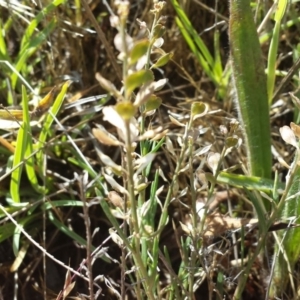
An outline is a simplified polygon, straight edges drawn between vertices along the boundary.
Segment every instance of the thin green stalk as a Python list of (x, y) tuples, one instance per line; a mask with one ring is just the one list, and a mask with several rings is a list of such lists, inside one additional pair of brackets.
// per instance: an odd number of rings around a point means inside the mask
[[(132, 146), (130, 126), (130, 120), (125, 120), (126, 136), (126, 168), (128, 172), (127, 181), (127, 190), (128, 190), (131, 208), (131, 215), (130, 222), (133, 229), (133, 236), (132, 240), (133, 244), (133, 257), (135, 261), (135, 264), (139, 269), (137, 273), (141, 276), (136, 278), (138, 279), (136, 289), (138, 299), (142, 299), (141, 292), (140, 283), (142, 282), (146, 292), (148, 298), (154, 300), (153, 289), (152, 281), (148, 279), (147, 270), (141, 255), (140, 244), (140, 234), (139, 221), (137, 212), (138, 210), (135, 196), (134, 183), (134, 174), (132, 154)], [(128, 65), (127, 61), (128, 53), (126, 37), (126, 23), (127, 17), (125, 9), (121, 14), (120, 19), (120, 33), (122, 37), (122, 41), (124, 49), (125, 55), (123, 62), (123, 79), (125, 83), (125, 81), (128, 75)], [(125, 98), (127, 94), (126, 89), (124, 89)], [(124, 224), (125, 232), (127, 231), (126, 228), (127, 224)], [(130, 101), (130, 99), (125, 99), (125, 101)]]
[(268, 91), (269, 105), (271, 105), (273, 97), (274, 89), (276, 74), (276, 62), (278, 46), (279, 41), (280, 27), (281, 23), (280, 22), (276, 22), (274, 27), (273, 34), (271, 41), (270, 46), (268, 57), (268, 61), (267, 74), (268, 74), (267, 79), (267, 87)]
[(267, 75), (268, 73), (267, 80), (267, 87), (268, 93), (269, 105), (271, 105), (273, 97), (275, 81), (276, 73), (276, 61), (278, 48), (280, 31), (281, 27), (281, 22), (283, 17), (285, 13), (288, 2), (288, 0), (279, 0), (277, 6), (278, 4), (277, 9), (275, 15), (275, 25), (273, 30), (273, 34), (270, 45), (269, 49), (268, 60)]
[[(137, 294), (137, 299), (142, 299), (142, 291), (140, 286), (141, 282), (142, 282), (149, 299), (153, 299), (152, 288), (152, 284), (146, 280), (147, 276), (147, 270), (141, 255), (140, 244), (140, 232), (138, 216), (137, 211), (137, 204), (134, 191), (134, 175), (132, 153), (131, 147), (132, 143), (130, 133), (130, 121), (125, 119), (126, 137), (126, 168), (128, 172), (127, 181), (127, 190), (129, 193), (129, 198), (131, 207), (131, 211), (130, 226), (133, 230), (133, 236), (132, 240), (134, 252), (133, 255), (135, 262), (135, 264), (139, 269), (137, 273), (141, 275), (137, 278), (137, 284), (135, 289)], [(126, 37), (126, 22), (127, 16), (123, 15), (120, 19), (121, 26), (120, 31), (122, 38), (123, 48), (124, 46), (125, 57), (123, 61), (123, 77), (124, 83), (128, 73), (128, 63), (127, 61), (128, 53)], [(128, 232), (127, 231), (127, 224), (125, 220), (124, 229), (124, 233)], [(125, 249), (123, 249), (122, 257), (125, 258)], [(126, 89), (124, 89), (125, 98), (127, 94)], [(130, 99), (125, 99), (125, 101), (130, 101)], [(125, 266), (125, 259), (124, 261), (123, 269)]]
[[(136, 245), (139, 247), (139, 233), (140, 233), (138, 221), (137, 208), (135, 199), (134, 188), (134, 178), (133, 180), (134, 173), (133, 166), (133, 162), (131, 154), (131, 148), (130, 127), (130, 123), (129, 121), (125, 121), (126, 133), (126, 152), (127, 166), (128, 176), (127, 181), (128, 179), (127, 189), (129, 193), (129, 197), (131, 206), (131, 212), (132, 218), (131, 218), (136, 240)], [(139, 252), (139, 248), (137, 249)]]
[(141, 258), (140, 247), (140, 240), (139, 233), (140, 235), (138, 220), (137, 210), (134, 191), (134, 183), (133, 174), (134, 176), (133, 163), (131, 153), (131, 149), (130, 126), (130, 122), (125, 120), (126, 132), (126, 150), (127, 148), (126, 155), (127, 160), (128, 180), (128, 186), (127, 184), (130, 199), (131, 209), (131, 214), (132, 216), (131, 221), (133, 226), (134, 232), (133, 240), (134, 246), (133, 244), (134, 251), (133, 255), (136, 262), (136, 266), (138, 266), (140, 274), (140, 278), (143, 283), (146, 292), (149, 299), (155, 299), (153, 293), (152, 295), (153, 288), (151, 280), (148, 279), (147, 271)]
[(198, 215), (196, 205), (196, 192), (194, 186), (194, 182), (193, 161), (193, 140), (190, 138), (188, 143), (189, 153), (190, 178), (190, 188), (192, 203), (191, 207), (192, 223), (192, 228), (195, 230), (192, 234), (192, 242), (195, 249), (191, 253), (190, 263), (189, 282), (189, 298), (193, 300), (193, 289), (195, 278), (195, 274), (194, 270), (196, 269), (196, 263), (198, 255), (197, 246), (199, 240), (197, 232), (198, 222)]
[[(274, 274), (272, 277), (270, 288), (270, 293), (271, 297), (280, 294), (284, 291), (288, 281), (289, 275), (293, 273), (288, 271), (290, 269), (294, 270), (295, 265), (299, 258), (300, 249), (299, 244), (300, 230), (297, 228), (292, 228), (285, 232), (279, 232), (278, 236), (280, 239), (280, 245), (276, 244), (275, 248), (274, 253), (278, 252), (278, 255), (276, 255), (276, 262), (274, 268)], [(284, 202), (282, 210), (279, 211), (280, 215), (283, 220), (287, 220), (294, 217), (299, 215), (300, 207), (299, 205), (300, 199), (299, 195), (292, 199), (289, 198), (299, 192), (300, 167), (298, 165), (299, 159), (300, 157), (299, 150), (297, 150), (293, 163), (293, 174), (290, 175), (293, 176), (291, 188), (287, 187), (286, 189), (288, 193), (287, 196), (289, 199)], [(297, 220), (296, 223), (300, 223)]]
[[(125, 55), (125, 59), (123, 60), (122, 77), (124, 83), (128, 72), (128, 68), (127, 57), (128, 55), (126, 37), (126, 18), (124, 22), (120, 22), (120, 28), (119, 33), (121, 34)], [(126, 258), (128, 248), (127, 250), (123, 245), (122, 249), (121, 264), (122, 264), (121, 271), (121, 293), (123, 299), (126, 295), (125, 282)], [(127, 137), (127, 149), (126, 153), (131, 157), (129, 161), (127, 157), (127, 167), (128, 169), (132, 167), (131, 153), (130, 148), (131, 143), (130, 138), (130, 129), (127, 122), (126, 124), (127, 128), (126, 132), (127, 134), (126, 139)], [(133, 219), (137, 220), (135, 204), (134, 191), (132, 197), (132, 192), (129, 191), (130, 195), (130, 202), (132, 203), (131, 208), (133, 208), (135, 213)], [(137, 295), (137, 299), (141, 299), (141, 292), (140, 285), (138, 282), (136, 290)], [(124, 234), (127, 238), (128, 232), (128, 225), (125, 219), (123, 229)], [(127, 202), (125, 198), (124, 205), (124, 214), (126, 215), (128, 212)], [(129, 178), (133, 178), (129, 174), (128, 182), (128, 190), (130, 185), (130, 182), (132, 187), (133, 186), (132, 182)], [(139, 250), (135, 247), (137, 254), (139, 254)], [(124, 96), (127, 94), (124, 88)]]
[[(202, 219), (200, 221), (199, 232), (202, 233), (204, 229), (205, 221), (209, 206), (210, 200), (211, 200), (214, 193), (214, 189), (217, 182), (216, 180), (213, 180), (211, 183), (208, 193), (207, 198), (207, 203), (204, 209), (204, 211)], [(219, 173), (220, 173), (220, 170), (222, 162), (225, 156), (226, 151), (226, 147), (224, 147), (221, 153), (219, 161), (215, 172), (214, 177), (217, 178)]]
[(149, 48), (147, 52), (147, 61), (145, 67), (145, 69), (149, 69), (150, 67), (150, 56), (153, 43), (152, 41), (153, 37), (153, 34), (155, 26), (157, 23), (157, 14), (154, 14), (154, 18), (150, 32), (149, 38), (150, 44)]
[(237, 300), (241, 299), (241, 296), (243, 291), (252, 266), (255, 260), (259, 254), (264, 244), (268, 233), (268, 229), (275, 221), (278, 217), (286, 203), (286, 200), (288, 196), (290, 188), (291, 188), (295, 180), (296, 173), (298, 166), (296, 159), (292, 165), (290, 169), (288, 180), (286, 184), (286, 187), (276, 208), (272, 213), (267, 223), (265, 230), (261, 233), (258, 241), (257, 246), (253, 254), (249, 259), (247, 264), (242, 275), (240, 275), (238, 285), (235, 291), (233, 299)]
[(177, 163), (176, 166), (172, 180), (168, 189), (168, 191), (162, 211), (162, 212), (158, 227), (159, 232), (163, 229), (166, 224), (168, 217), (168, 208), (173, 195), (175, 185), (177, 184), (177, 181), (180, 169), (182, 168), (182, 163), (184, 159), (185, 155), (185, 152), (187, 148), (188, 140), (188, 132), (192, 125), (192, 118), (191, 118), (185, 129), (183, 146), (181, 150), (179, 158)]

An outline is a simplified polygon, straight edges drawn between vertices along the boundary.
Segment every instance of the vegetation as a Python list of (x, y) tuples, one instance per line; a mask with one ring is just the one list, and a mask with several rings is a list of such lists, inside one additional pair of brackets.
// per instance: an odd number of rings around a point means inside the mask
[(55, 0), (38, 3), (32, 2), (0, 1), (0, 102), (0, 188), (0, 270), (1, 298), (8, 299), (298, 299), (300, 283), (299, 277), (300, 231), (298, 227), (300, 210), (299, 185), (300, 170), (299, 153), (299, 49), (297, 1), (252, 1), (247, 0), (213, 1), (113, 1), (76, 1)]

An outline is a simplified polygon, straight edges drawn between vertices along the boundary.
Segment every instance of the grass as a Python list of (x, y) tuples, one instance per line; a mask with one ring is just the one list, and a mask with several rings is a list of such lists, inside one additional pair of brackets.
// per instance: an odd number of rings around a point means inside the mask
[(3, 299), (169, 299), (296, 299), (299, 287), (299, 245), (298, 241), (299, 183), (299, 127), (290, 121), (297, 120), (299, 106), (297, 62), (299, 21), (296, 4), (281, 0), (277, 9), (270, 4), (245, 0), (215, 3), (188, 1), (183, 5), (180, 1), (133, 3), (121, 1), (114, 4), (82, 1), (71, 2), (60, 0), (37, 6), (31, 1), (24, 1), (23, 5), (9, 2), (1, 3), (0, 72), (0, 159), (1, 163), (0, 182), (0, 233), (1, 273), (1, 291)]

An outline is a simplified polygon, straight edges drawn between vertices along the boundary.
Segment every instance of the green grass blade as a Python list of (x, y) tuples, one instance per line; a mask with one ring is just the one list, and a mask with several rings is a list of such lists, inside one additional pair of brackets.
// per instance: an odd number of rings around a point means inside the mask
[(198, 47), (198, 50), (201, 51), (201, 54), (206, 61), (207, 61), (208, 65), (212, 66), (214, 62), (214, 60), (208, 49), (203, 41), (199, 36), (199, 35), (194, 28), (186, 14), (179, 4), (177, 0), (171, 0), (171, 2), (175, 10), (177, 15), (181, 22), (184, 26), (185, 30), (189, 33), (190, 38), (194, 39), (195, 43)]
[[(22, 162), (23, 162), (26, 149), (27, 145), (27, 138), (29, 127), (30, 126), (26, 117), (25, 112), (23, 115), (23, 122), (19, 129), (16, 144), (16, 149), (14, 154), (13, 165), (13, 170), (11, 175), (10, 190), (12, 200), (16, 203), (20, 203), (20, 195), (19, 190), (21, 177), (23, 166)], [(25, 87), (22, 85), (22, 95), (23, 109), (28, 112), (28, 100)]]
[(82, 201), (70, 200), (57, 200), (55, 201), (47, 202), (43, 204), (43, 208), (46, 210), (51, 209), (54, 207), (83, 207), (83, 203)]
[(230, 68), (223, 70), (222, 61), (220, 50), (221, 49), (220, 42), (220, 35), (219, 31), (216, 31), (214, 35), (214, 56), (215, 58), (213, 66), (213, 72), (218, 80), (217, 86), (218, 88), (218, 93), (221, 99), (223, 99), (226, 95), (230, 78), (231, 72), (230, 73)]
[(24, 227), (28, 226), (33, 220), (37, 219), (38, 215), (37, 214), (29, 216), (28, 216), (17, 221), (20, 227), (15, 227), (13, 235), (13, 242), (12, 247), (13, 245), (13, 251), (16, 257), (18, 253), (20, 248), (21, 240), (21, 230), (26, 228)]
[[(68, 228), (67, 226), (62, 223), (56, 218), (55, 217), (51, 211), (49, 211), (48, 214), (48, 216), (51, 222), (63, 233), (68, 236), (75, 241), (80, 245), (88, 246), (86, 240), (73, 231)], [(108, 258), (104, 256), (100, 256), (100, 258), (106, 262), (110, 263), (111, 262)], [(91, 245), (90, 246), (92, 251), (93, 251), (97, 248), (95, 246)]]
[[(38, 183), (37, 172), (35, 169), (35, 158), (33, 155), (33, 142), (32, 137), (31, 128), (32, 127), (28, 126), (26, 136), (27, 136), (27, 140), (25, 154), (25, 160), (26, 158), (25, 166), (26, 172), (28, 179), (31, 184), (31, 185), (36, 192), (40, 194), (44, 194), (46, 192), (44, 187), (40, 186)], [(23, 105), (23, 117), (26, 123), (30, 125), (30, 119), (28, 105)]]
[[(21, 51), (18, 59), (17, 60), (15, 68), (19, 73), (23, 68), (26, 76), (27, 71), (26, 64), (28, 59), (37, 49), (47, 38), (52, 31), (53, 31), (56, 26), (56, 20), (52, 20), (49, 24), (49, 26), (47, 27), (41, 32), (33, 39), (25, 45), (23, 50)], [(15, 88), (18, 78), (18, 74), (16, 73), (12, 73), (11, 77), (12, 87)]]
[(8, 223), (1, 225), (0, 238), (0, 242), (2, 242), (6, 240), (12, 236), (13, 236), (15, 227), (13, 223)]
[(267, 87), (268, 93), (269, 105), (271, 105), (273, 96), (275, 82), (276, 74), (276, 60), (279, 42), (279, 38), (281, 26), (281, 22), (283, 17), (285, 13), (288, 2), (287, 0), (279, 0), (277, 10), (275, 14), (275, 25), (273, 30), (273, 34), (270, 45), (268, 57), (267, 75)]
[[(194, 40), (194, 34), (191, 35), (182, 22), (180, 18), (176, 18), (176, 23), (191, 50), (196, 57), (198, 61), (209, 78), (215, 83), (216, 83), (216, 81), (213, 75), (211, 68), (211, 66), (206, 59), (201, 53), (199, 50), (197, 45)], [(202, 44), (206, 47), (203, 42), (199, 44), (203, 45)]]
[[(273, 193), (274, 185), (274, 181), (270, 179), (259, 177), (234, 174), (224, 172), (220, 172), (217, 178), (217, 182), (222, 184), (226, 184), (239, 188), (245, 188), (249, 190), (255, 190), (268, 193)], [(283, 191), (285, 187), (285, 184), (278, 182), (277, 189), (277, 190), (281, 190)]]
[[(54, 120), (53, 116), (57, 115), (63, 103), (64, 98), (67, 92), (67, 90), (71, 82), (67, 80), (63, 85), (60, 92), (56, 98), (50, 111), (52, 113), (48, 113), (46, 117), (45, 121), (43, 124), (42, 130), (39, 137), (38, 141), (38, 149), (42, 149), (43, 148), (49, 134), (50, 134), (52, 125)], [(39, 167), (43, 166), (43, 159), (44, 155), (43, 151), (39, 151), (37, 155), (37, 163)]]
[[(0, 34), (0, 60), (5, 60), (10, 62), (10, 60), (7, 49), (6, 43), (4, 38), (4, 34)], [(0, 18), (0, 32), (3, 32), (4, 30), (3, 26), (2, 25), (2, 21)]]
[(207, 76), (217, 85), (219, 85), (219, 76), (213, 72), (214, 65), (215, 63), (213, 58), (205, 44), (199, 35), (194, 28), (184, 11), (176, 0), (170, 0), (175, 10), (178, 17), (176, 17), (176, 23), (187, 43), (199, 62)]
[(223, 75), (223, 71), (221, 55), (220, 50), (221, 49), (220, 44), (220, 34), (218, 30), (214, 32), (214, 59), (215, 57), (213, 64), (213, 72), (217, 77), (221, 79)]
[(24, 33), (21, 43), (21, 47), (20, 50), (23, 51), (25, 47), (25, 46), (31, 38), (36, 29), (38, 25), (41, 21), (45, 20), (46, 17), (52, 12), (61, 4), (65, 2), (65, 0), (53, 0), (49, 5), (42, 9), (42, 11), (36, 15), (34, 19), (30, 22), (25, 32)]
[[(38, 48), (47, 38), (51, 32), (55, 29), (57, 22), (56, 18), (52, 18), (48, 25), (43, 30), (39, 32), (34, 36), (38, 25), (42, 21), (58, 7), (61, 4), (65, 2), (65, 0), (55, 0), (47, 6), (39, 13), (35, 17), (29, 24), (23, 35), (21, 43), (20, 48), (19, 54), (15, 62), (15, 67), (18, 72), (22, 69), (27, 73), (27, 68), (25, 68), (27, 60)], [(15, 88), (18, 79), (18, 75), (16, 73), (12, 73), (11, 77), (12, 87)]]
[(31, 136), (28, 136), (27, 148), (26, 149), (25, 156), (26, 160), (26, 164), (25, 164), (27, 176), (30, 183), (33, 188), (37, 193), (42, 194), (47, 193), (45, 187), (39, 185), (38, 181), (37, 172), (35, 168), (35, 159), (33, 155), (32, 156), (33, 151), (32, 138)]
[[(276, 243), (275, 248), (275, 253), (279, 253), (276, 256), (277, 260), (275, 264), (274, 273), (271, 283), (271, 294), (278, 295), (285, 291), (289, 278), (289, 267), (293, 273), (293, 271), (297, 262), (298, 262), (300, 254), (300, 228), (292, 228), (287, 230), (283, 230), (278, 233), (278, 236), (280, 241), (283, 239), (280, 246)], [(287, 199), (300, 192), (300, 169), (298, 166), (293, 179), (293, 183), (288, 193), (288, 197), (284, 204), (284, 207), (281, 213), (281, 219), (285, 221), (297, 217), (296, 222), (294, 223), (300, 224), (299, 216), (300, 214), (300, 196), (296, 196), (296, 197), (292, 199)], [(299, 161), (299, 154), (296, 154), (295, 159), (297, 161)], [(285, 253), (282, 253), (281, 249), (284, 249)]]
[(269, 117), (269, 110), (267, 90), (267, 83), (261, 51), (257, 33), (251, 9), (249, 0), (244, 0), (238, 1), (230, 0), (230, 17), (229, 36), (230, 40), (232, 64), (234, 83), (236, 89), (239, 112), (240, 119), (244, 127), (245, 133), (246, 146), (248, 154), (249, 168), (250, 175), (268, 178), (271, 178), (271, 164), (272, 160), (271, 151), (271, 141)]
[(271, 105), (273, 96), (275, 82), (276, 74), (276, 62), (278, 46), (279, 41), (280, 27), (280, 22), (276, 22), (274, 28), (273, 35), (271, 41), (269, 51), (268, 58), (267, 75), (268, 73), (267, 80), (268, 95), (269, 101), (269, 105)]

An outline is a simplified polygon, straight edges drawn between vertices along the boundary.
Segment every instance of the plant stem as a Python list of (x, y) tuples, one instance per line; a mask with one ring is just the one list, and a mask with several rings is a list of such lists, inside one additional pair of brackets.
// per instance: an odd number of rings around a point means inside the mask
[(268, 233), (268, 229), (274, 222), (278, 217), (282, 210), (286, 202), (290, 188), (291, 188), (295, 178), (298, 167), (298, 161), (294, 160), (289, 172), (287, 179), (286, 187), (278, 204), (276, 208), (272, 213), (267, 223), (266, 230), (260, 234), (260, 237), (258, 241), (256, 249), (253, 254), (248, 261), (248, 263), (244, 271), (242, 276), (239, 277), (239, 282), (234, 294), (234, 300), (238, 300), (242, 298), (241, 297), (243, 291), (251, 268), (256, 258), (259, 254), (265, 242)]

